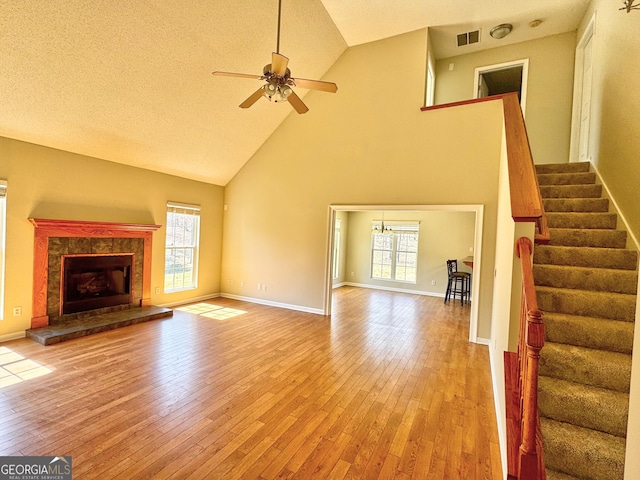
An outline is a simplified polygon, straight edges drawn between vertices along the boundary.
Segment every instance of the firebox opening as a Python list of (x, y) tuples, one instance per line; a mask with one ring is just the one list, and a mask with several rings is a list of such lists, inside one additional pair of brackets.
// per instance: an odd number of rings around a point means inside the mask
[(68, 314), (132, 303), (132, 276), (133, 254), (121, 254), (119, 255), (73, 255), (63, 256), (62, 263), (63, 270), (61, 300), (61, 314)]

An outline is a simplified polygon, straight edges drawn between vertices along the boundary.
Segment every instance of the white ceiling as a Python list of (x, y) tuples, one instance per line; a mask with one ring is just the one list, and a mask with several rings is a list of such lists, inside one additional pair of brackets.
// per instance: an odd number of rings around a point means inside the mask
[[(0, 0), (0, 135), (117, 162), (224, 186), (292, 111), (287, 103), (275, 105), (261, 99), (250, 110), (239, 109), (238, 105), (261, 85), (255, 80), (211, 76), (213, 70), (260, 74), (275, 48), (277, 0), (188, 0), (173, 3), (165, 0), (107, 1)], [(576, 29), (589, 0), (405, 0), (398, 2), (375, 0), (283, 0), (280, 52), (289, 57), (292, 74), (303, 78), (321, 78), (347, 47), (431, 26), (431, 38), (438, 59)], [(455, 34), (481, 27), (481, 44), (459, 48), (455, 46)], [(506, 22), (514, 24), (513, 34), (498, 42), (487, 35), (493, 25)], [(535, 18), (543, 19), (542, 25), (532, 30), (527, 24)], [(300, 97), (307, 92), (297, 88)]]

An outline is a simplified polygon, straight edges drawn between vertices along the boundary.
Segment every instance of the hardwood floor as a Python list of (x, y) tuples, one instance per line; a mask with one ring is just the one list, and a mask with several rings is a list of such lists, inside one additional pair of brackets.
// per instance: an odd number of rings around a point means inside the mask
[(332, 318), (224, 299), (213, 299), (200, 309), (202, 315), (176, 310), (173, 318), (154, 321), (46, 347), (25, 339), (0, 343), (0, 455), (72, 455), (74, 479), (181, 479), (186, 478), (229, 479), (502, 479), (487, 347), (468, 343), (469, 309), (454, 302), (446, 305), (438, 298), (345, 287), (335, 290)]

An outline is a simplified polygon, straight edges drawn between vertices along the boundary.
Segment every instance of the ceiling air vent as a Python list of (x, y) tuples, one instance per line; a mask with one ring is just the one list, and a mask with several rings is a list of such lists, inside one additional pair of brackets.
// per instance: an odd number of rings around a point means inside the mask
[(479, 42), (479, 38), (480, 34), (479, 30), (469, 32), (460, 34), (457, 35), (457, 43), (458, 47)]

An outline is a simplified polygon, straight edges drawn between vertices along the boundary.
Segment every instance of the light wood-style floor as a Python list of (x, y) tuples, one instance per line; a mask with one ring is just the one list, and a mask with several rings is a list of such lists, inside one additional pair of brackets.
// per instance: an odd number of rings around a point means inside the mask
[(347, 287), (335, 291), (332, 318), (217, 298), (200, 307), (201, 315), (176, 310), (173, 318), (150, 322), (46, 347), (25, 339), (0, 343), (0, 455), (72, 455), (74, 479), (181, 479), (186, 478), (229, 479), (498, 479), (502, 478), (487, 347), (468, 343), (469, 308), (437, 298)]

